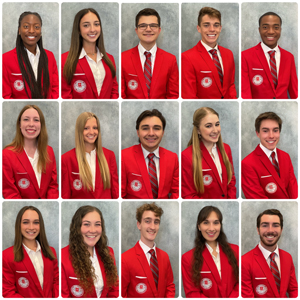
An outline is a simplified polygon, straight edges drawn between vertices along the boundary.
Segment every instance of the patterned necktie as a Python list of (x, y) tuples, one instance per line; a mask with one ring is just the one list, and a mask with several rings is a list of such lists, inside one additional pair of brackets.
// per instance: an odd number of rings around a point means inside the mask
[(280, 295), (280, 283), (281, 281), (279, 272), (277, 264), (275, 260), (275, 254), (273, 251), (270, 255), (270, 268), (276, 283), (277, 289)]
[(208, 51), (212, 54), (212, 56), (213, 60), (218, 72), (221, 84), (222, 87), (223, 85), (223, 73), (221, 65), (217, 54), (217, 50), (216, 49), (212, 49)]
[(155, 256), (155, 252), (154, 249), (150, 249), (149, 252), (151, 254), (150, 263), (150, 268), (152, 272), (153, 277), (156, 285), (156, 288), (158, 288), (158, 284), (159, 272), (158, 264), (157, 260)]
[(156, 166), (154, 160), (155, 154), (153, 153), (149, 153), (148, 156), (149, 161), (148, 166), (148, 172), (150, 180), (151, 187), (153, 196), (153, 199), (157, 199), (158, 195), (158, 184), (157, 177)]
[(275, 158), (275, 153), (274, 150), (271, 154), (272, 161), (272, 165), (273, 165), (279, 177), (280, 177), (280, 171), (278, 163)]
[(145, 50), (144, 54), (146, 57), (145, 63), (144, 66), (144, 73), (146, 84), (147, 89), (148, 93), (148, 97), (150, 97), (151, 77), (152, 79), (151, 70), (151, 53), (146, 51)]
[(275, 57), (275, 52), (277, 51), (273, 50), (272, 51), (268, 51), (268, 53), (270, 56), (270, 69), (275, 89), (276, 89), (278, 83), (277, 72), (276, 62)]

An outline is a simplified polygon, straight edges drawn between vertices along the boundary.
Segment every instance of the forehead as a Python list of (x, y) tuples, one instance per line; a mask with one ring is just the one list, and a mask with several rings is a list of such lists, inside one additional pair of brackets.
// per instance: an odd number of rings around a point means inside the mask
[(28, 209), (29, 210), (26, 210), (23, 214), (22, 219), (39, 219), (38, 213), (36, 211)]
[(160, 217), (156, 216), (154, 212), (152, 211), (146, 210), (148, 211), (144, 211), (142, 215), (142, 220), (148, 218), (155, 219), (159, 219), (160, 221)]
[(143, 126), (147, 125), (150, 126), (154, 126), (158, 125), (162, 127), (162, 125), (163, 125), (161, 120), (159, 120), (161, 119), (155, 116), (151, 116), (153, 117), (147, 117), (143, 119), (140, 123), (140, 127)]
[(212, 24), (216, 23), (220, 23), (220, 20), (218, 18), (214, 17), (212, 17), (206, 14), (206, 15), (203, 16), (201, 20), (201, 24), (204, 23), (212, 23)]
[(88, 125), (91, 126), (97, 125), (97, 123), (96, 118), (92, 117), (93, 118), (88, 119), (85, 125), (88, 126)]
[(27, 15), (22, 19), (21, 24), (24, 23), (41, 24), (41, 22), (39, 18), (36, 15), (30, 14), (28, 15)]
[(88, 22), (92, 22), (99, 21), (98, 17), (96, 16), (97, 15), (91, 12), (89, 12), (83, 16), (80, 22), (81, 23)]
[(148, 16), (141, 16), (139, 19), (138, 24), (146, 23), (147, 24), (156, 23), (157, 25), (158, 21), (158, 18), (156, 16), (152, 15)]
[(200, 123), (200, 124), (204, 124), (203, 125), (207, 123), (215, 123), (219, 121), (219, 119), (217, 115), (209, 113), (210, 114), (208, 114), (203, 118), (202, 119)]
[(267, 120), (263, 120), (261, 123), (260, 128), (271, 128), (269, 129), (275, 128), (279, 128), (279, 125), (277, 121), (270, 119), (265, 119)]
[(261, 218), (261, 222), (259, 223), (280, 223), (280, 219), (279, 216), (275, 215), (263, 215)]
[(32, 108), (28, 108), (30, 109), (25, 110), (22, 115), (23, 116), (28, 116), (39, 117), (39, 115), (36, 109)]
[(219, 219), (215, 211), (212, 211), (208, 216), (206, 219), (209, 220), (219, 220)]
[(98, 212), (96, 211), (92, 211), (94, 212), (90, 212), (85, 215), (82, 219), (83, 221), (87, 220), (85, 221), (101, 221), (101, 218)]
[(280, 25), (280, 21), (279, 17), (272, 15), (266, 15), (268, 16), (264, 16), (261, 20), (261, 24), (260, 25), (268, 24), (269, 25)]

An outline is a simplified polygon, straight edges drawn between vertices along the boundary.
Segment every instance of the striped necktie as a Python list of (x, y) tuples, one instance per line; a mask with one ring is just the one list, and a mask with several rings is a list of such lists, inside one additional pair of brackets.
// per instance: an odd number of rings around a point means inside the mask
[(151, 72), (151, 52), (149, 52), (145, 51), (144, 54), (146, 57), (145, 63), (144, 66), (144, 75), (146, 83), (147, 90), (148, 94), (149, 99), (150, 98), (150, 94), (151, 80), (152, 77)]
[(149, 252), (151, 254), (150, 263), (150, 268), (152, 272), (153, 277), (156, 285), (156, 288), (158, 288), (158, 284), (159, 272), (158, 264), (157, 260), (155, 256), (155, 252), (154, 249), (150, 249)]
[(280, 293), (280, 283), (281, 281), (279, 272), (277, 264), (275, 260), (275, 254), (273, 251), (270, 255), (270, 268), (274, 278), (277, 288), (279, 295)]
[(149, 161), (148, 166), (148, 172), (150, 180), (151, 187), (153, 196), (153, 199), (157, 199), (158, 195), (158, 184), (157, 177), (156, 166), (154, 160), (155, 154), (153, 153), (149, 153), (148, 156)]
[(213, 60), (218, 72), (221, 84), (222, 87), (223, 85), (223, 73), (221, 65), (217, 54), (217, 50), (216, 49), (212, 49), (208, 51), (212, 54), (212, 56)]
[(280, 177), (280, 171), (278, 163), (276, 160), (275, 156), (275, 152), (273, 151), (271, 154), (272, 161), (272, 165), (273, 165), (279, 177)]
[(268, 51), (268, 53), (270, 56), (270, 69), (272, 77), (273, 83), (276, 90), (276, 88), (278, 83), (277, 70), (275, 56), (275, 52), (277, 51), (273, 50), (270, 50), (272, 51)]

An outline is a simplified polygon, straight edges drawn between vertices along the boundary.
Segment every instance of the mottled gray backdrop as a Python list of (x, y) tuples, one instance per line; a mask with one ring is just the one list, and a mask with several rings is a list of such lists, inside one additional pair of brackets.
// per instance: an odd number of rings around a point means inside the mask
[[(172, 201), (156, 201), (155, 203), (162, 208), (164, 212), (161, 218), (160, 228), (155, 240), (157, 247), (168, 253), (174, 276), (174, 281), (176, 288), (176, 292), (175, 297), (178, 297), (179, 291), (179, 217), (179, 206), (178, 202)], [(134, 201), (123, 201), (121, 206), (122, 210), (121, 221), (121, 234), (122, 232), (121, 241), (121, 254), (134, 246), (140, 238), (140, 233), (137, 227), (136, 214), (136, 209), (146, 203), (150, 203), (152, 202)]]
[(198, 20), (198, 16), (199, 12), (202, 7), (213, 7), (221, 12), (221, 17), (222, 29), (218, 41), (219, 45), (229, 49), (233, 52), (235, 64), (235, 84), (237, 92), (237, 95), (239, 95), (239, 3), (209, 3), (182, 3), (181, 8), (182, 13), (181, 16), (181, 51), (183, 52), (195, 46), (201, 39), (201, 34), (197, 30)]

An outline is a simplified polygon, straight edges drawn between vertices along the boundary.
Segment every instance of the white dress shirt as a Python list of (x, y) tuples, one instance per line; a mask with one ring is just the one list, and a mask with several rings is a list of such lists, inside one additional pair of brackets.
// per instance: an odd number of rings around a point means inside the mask
[(220, 254), (219, 245), (217, 242), (217, 249), (216, 247), (217, 256), (214, 256), (213, 253), (213, 248), (209, 246), (206, 242), (205, 244), (213, 259), (218, 270), (220, 277), (221, 279), (221, 269)]
[(95, 247), (93, 247), (93, 258), (91, 255), (90, 258), (92, 265), (95, 271), (96, 279), (94, 280), (94, 284), (97, 296), (97, 298), (100, 298), (104, 285), (103, 278), (100, 266), (96, 252)]
[(33, 158), (30, 157), (27, 153), (24, 147), (24, 150), (30, 162), (35, 174), (39, 188), (40, 188), (41, 178), (41, 172), (39, 172), (37, 167), (38, 163), (39, 156), (38, 149), (36, 149), (35, 153)]
[(217, 45), (213, 48), (209, 46), (206, 44), (201, 40), (202, 45), (203, 45), (208, 52), (208, 53), (213, 60), (212, 54), (209, 52), (212, 48), (213, 49), (217, 50), (217, 55), (219, 59), (221, 66), (223, 74), (224, 74), (223, 64), (222, 62), (222, 58), (220, 52), (218, 48), (218, 45)]
[(273, 48), (270, 48), (262, 42), (261, 41), (261, 46), (263, 50), (269, 66), (270, 68), (270, 56), (268, 52), (274, 50), (275, 50), (275, 56), (277, 72), (277, 79), (278, 77), (280, 64), (280, 60), (281, 56), (279, 48), (277, 44), (276, 47), (272, 49)]
[(95, 184), (96, 168), (96, 147), (95, 149), (90, 152), (92, 153), (87, 153), (86, 151), (86, 157), (88, 164), (89, 164), (92, 176), (93, 190), (94, 192), (95, 188)]
[(215, 164), (219, 174), (221, 182), (222, 182), (222, 169), (219, 156), (218, 153), (216, 144), (215, 143), (212, 149), (212, 153), (210, 153), (211, 156)]
[[(267, 262), (270, 268), (270, 260), (271, 262), (270, 255), (273, 252), (271, 252), (263, 247), (260, 242), (258, 245), (258, 246)], [(275, 251), (274, 249), (275, 257), (276, 258), (274, 258), (278, 268), (280, 276), (281, 276), (280, 271), (280, 259), (278, 246), (277, 244)]]
[(279, 167), (278, 155), (277, 157), (277, 152), (276, 147), (274, 150), (270, 150), (268, 149), (260, 143), (260, 146), (263, 151), (267, 156), (271, 162), (272, 164), (272, 158), (271, 156), (272, 152), (275, 152), (275, 158), (278, 164)]
[[(159, 147), (151, 153), (156, 155), (153, 158), (156, 168), (157, 177), (158, 187), (159, 185), (160, 170), (160, 166), (159, 159), (160, 161), (159, 153)], [(148, 156), (150, 153), (148, 150), (146, 150), (141, 144), (141, 146), (145, 160), (146, 165), (148, 171), (149, 160)]]
[(150, 264), (151, 253), (150, 255), (149, 251), (152, 249), (155, 251), (155, 256), (157, 257), (156, 250), (156, 246), (155, 242), (153, 248), (152, 248), (149, 247), (140, 240), (139, 239), (139, 244), (144, 252), (147, 259), (149, 266)]
[(35, 76), (36, 81), (37, 80), (38, 72), (38, 67), (40, 55), (40, 50), (38, 46), (38, 44), (36, 44), (36, 53), (35, 55), (31, 52), (25, 47), (31, 65)]
[(146, 51), (151, 53), (151, 74), (153, 74), (153, 72), (155, 60), (157, 49), (157, 45), (155, 44), (149, 51), (144, 48), (141, 44), (140, 42), (138, 46), (138, 47), (140, 58), (141, 63), (143, 71), (144, 71), (144, 66), (146, 59), (146, 57), (144, 53)]

